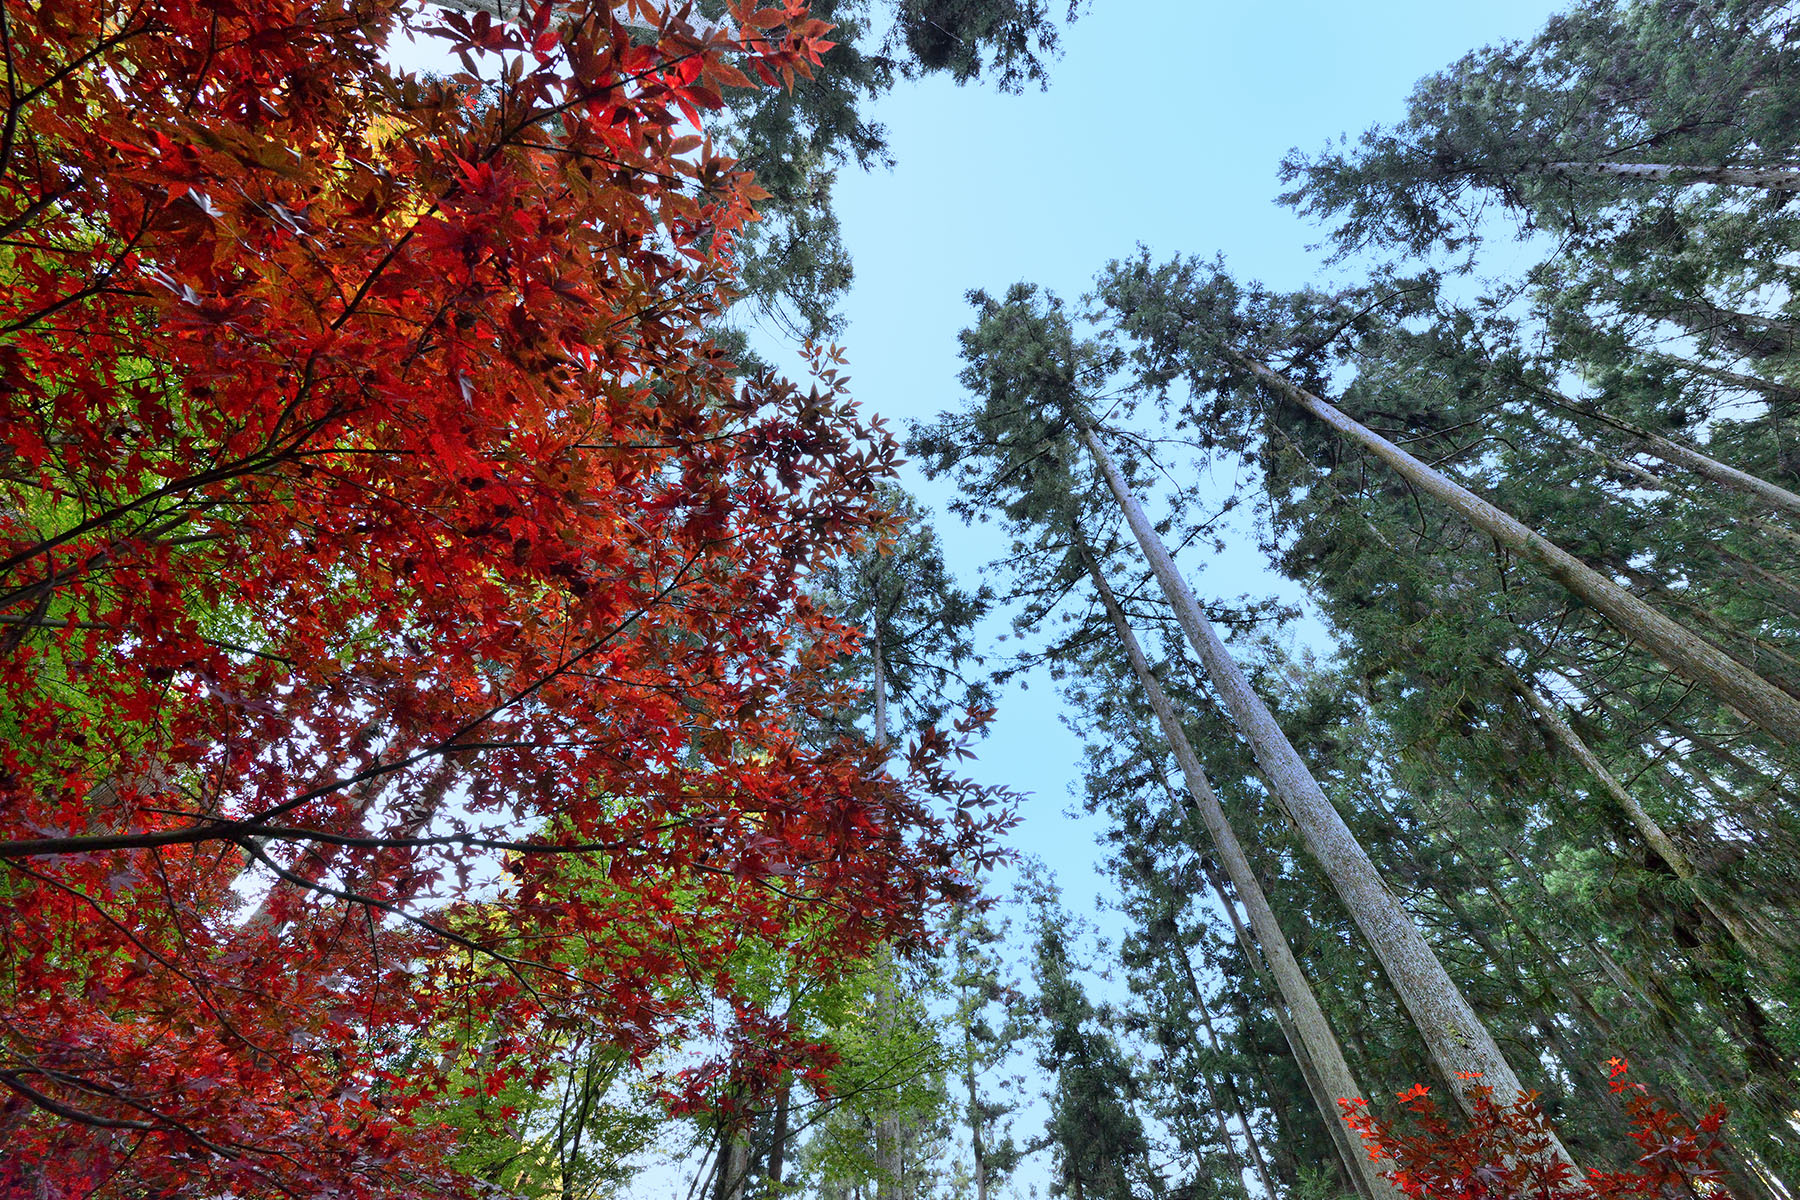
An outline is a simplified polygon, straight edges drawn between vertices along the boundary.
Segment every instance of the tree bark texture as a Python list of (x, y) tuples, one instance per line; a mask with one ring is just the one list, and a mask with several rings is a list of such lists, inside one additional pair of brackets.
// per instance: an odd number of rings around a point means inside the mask
[[(1456, 1079), (1474, 1071), (1501, 1104), (1510, 1104), (1526, 1089), (1412, 920), (1387, 889), (1372, 861), (1325, 795), (1206, 617), (1118, 468), (1088, 421), (1082, 420), (1081, 433), (1221, 701), (1248, 742), (1262, 772), (1386, 972), (1445, 1079)], [(1554, 1141), (1551, 1151), (1573, 1165), (1560, 1141)]]
[(1299, 1044), (1294, 1046), (1297, 1058), (1303, 1053), (1319, 1079), (1314, 1101), (1363, 1200), (1393, 1200), (1400, 1195), (1359, 1150), (1343, 1121), (1337, 1100), (1363, 1097), (1328, 1021), (1286, 939), (1169, 700), (1157, 680), (1091, 550), (1083, 540), (1078, 544), (1085, 566), (1110, 617), (1132, 669), (1175, 755), (1187, 786), (1189, 812), (1205, 828), (1221, 864), (1248, 913), (1251, 927), (1275, 978), (1279, 999), (1291, 1016)]
[(1547, 173), (1573, 177), (1595, 177), (1664, 183), (1706, 183), (1775, 191), (1800, 191), (1800, 168), (1791, 165), (1751, 166), (1669, 164), (1596, 161), (1558, 161), (1544, 164), (1542, 170)]
[(1365, 447), (1415, 488), (1449, 506), (1502, 547), (1543, 568), (1546, 573), (1677, 673), (1708, 688), (1718, 699), (1787, 745), (1800, 745), (1800, 702), (1730, 657), (1727, 653), (1673, 620), (1501, 510), (1308, 391), (1252, 359), (1228, 351), (1229, 357), (1279, 394), (1338, 433)]

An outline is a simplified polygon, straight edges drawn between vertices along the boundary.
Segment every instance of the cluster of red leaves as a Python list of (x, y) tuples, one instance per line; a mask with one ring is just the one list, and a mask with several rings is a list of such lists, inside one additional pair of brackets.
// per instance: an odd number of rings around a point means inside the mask
[(1624, 1059), (1609, 1059), (1610, 1091), (1620, 1098), (1637, 1151), (1633, 1168), (1621, 1172), (1590, 1168), (1579, 1179), (1564, 1160), (1552, 1153), (1553, 1131), (1534, 1094), (1521, 1095), (1510, 1105), (1497, 1104), (1486, 1086), (1472, 1085), (1467, 1090), (1469, 1121), (1459, 1129), (1438, 1111), (1425, 1085), (1417, 1085), (1397, 1096), (1412, 1129), (1405, 1133), (1371, 1113), (1365, 1100), (1340, 1100), (1345, 1122), (1363, 1138), (1372, 1160), (1394, 1164), (1382, 1173), (1409, 1197), (1434, 1200), (1593, 1200), (1726, 1198), (1732, 1194), (1718, 1160), (1728, 1146), (1720, 1132), (1727, 1113), (1721, 1105), (1693, 1124), (1661, 1106), (1642, 1085), (1629, 1081)]
[(927, 738), (897, 783), (863, 745), (816, 746), (808, 736), (843, 699), (826, 668), (857, 636), (812, 608), (801, 589), (811, 563), (851, 550), (881, 519), (872, 497), (896, 450), (879, 424), (862, 423), (827, 361), (810, 393), (772, 377), (740, 379), (701, 331), (731, 298), (733, 233), (753, 215), (754, 187), (692, 130), (725, 88), (793, 80), (830, 45), (801, 3), (734, 2), (730, 29), (699, 29), (643, 0), (538, 8), (517, 25), (439, 13), (431, 27), (467, 68), (446, 82), (396, 75), (380, 52), (406, 19), (398, 0), (42, 0), (0, 12), (7, 109), (0, 137), (0, 941), (0, 1183), (64, 1194), (425, 1194), (456, 1190), (428, 1113), (451, 1077), (458, 1030), (506, 1031), (511, 1072), (579, 1025), (640, 1059), (725, 1009), (771, 1024), (733, 966), (749, 938), (823, 973), (880, 939), (918, 937), (927, 903), (961, 887), (951, 864), (997, 825), (984, 797), (943, 770), (953, 745)]

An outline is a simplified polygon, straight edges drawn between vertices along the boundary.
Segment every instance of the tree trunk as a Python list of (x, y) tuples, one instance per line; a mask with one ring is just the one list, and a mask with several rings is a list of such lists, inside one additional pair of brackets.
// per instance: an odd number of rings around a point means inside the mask
[(713, 1190), (714, 1200), (745, 1200), (746, 1186), (748, 1181), (750, 1152), (747, 1139), (736, 1125), (729, 1125), (721, 1130)]
[[(890, 1110), (898, 1100), (898, 1093), (896, 1089), (885, 1098), (884, 1109), (874, 1120), (875, 1193), (877, 1200), (903, 1200), (901, 1172), (901, 1156), (902, 1120)], [(875, 1015), (885, 1032), (891, 1035), (895, 1028), (898, 1003), (892, 974), (884, 973), (881, 979), (875, 1005)]]
[(1775, 191), (1800, 191), (1800, 168), (1791, 165), (1773, 166), (1690, 165), (1593, 161), (1558, 161), (1543, 164), (1541, 169), (1546, 173), (1575, 177), (1597, 177), (1661, 183), (1706, 183)]
[(1786, 526), (1755, 517), (1742, 517), (1742, 525), (1756, 537), (1771, 538), (1784, 543), (1792, 551), (1800, 551), (1800, 534)]
[[(1206, 1094), (1204, 1098), (1216, 1122), (1217, 1136), (1234, 1176), (1241, 1185), (1244, 1162), (1230, 1133), (1224, 1099), (1225, 1087), (1209, 1072), (1202, 1071), (1201, 1082)], [(1171, 960), (1179, 959), (1186, 975), (1191, 1001), (1205, 1013), (1204, 1003), (1185, 954), (1180, 947), (1170, 942), (1168, 948)], [(1274, 1194), (1268, 1183), (1265, 1164), (1258, 1159), (1257, 1165), (1258, 1173), (1270, 1197)], [(1219, 1052), (1219, 1044), (1208, 1017), (1206, 1023), (1210, 1045), (1215, 1052)], [(1240, 1110), (1239, 1116), (1247, 1131), (1248, 1125)]]
[[(1268, 1165), (1263, 1156), (1239, 1093), (1228, 1072), (1222, 1067), (1220, 1071), (1221, 1083), (1244, 1135), (1254, 1169), (1268, 1200), (1277, 1200), (1277, 1194)], [(1185, 949), (1179, 945), (1172, 945), (1171, 949), (1183, 972), (1190, 994), (1202, 1020), (1209, 1042), (1216, 1051), (1222, 1051), (1221, 1043), (1212, 1021), (1209, 1009)], [(1221, 1112), (1221, 1129), (1223, 1129), (1223, 1116)]]
[(1545, 386), (1527, 383), (1527, 387), (1558, 409), (1606, 426), (1624, 434), (1641, 450), (1790, 516), (1800, 516), (1800, 496), (1778, 485), (1713, 458), (1696, 449), (1601, 411), (1589, 404), (1567, 398)]
[[(1502, 1105), (1510, 1104), (1525, 1091), (1517, 1076), (1413, 922), (1386, 887), (1370, 858), (1326, 797), (1267, 708), (1223, 645), (1090, 423), (1082, 419), (1081, 432), (1221, 700), (1248, 741), (1266, 779), (1383, 966), (1445, 1079), (1456, 1079), (1459, 1072), (1476, 1072)], [(1552, 1153), (1569, 1160), (1560, 1142), (1552, 1140)], [(1795, 728), (1800, 731), (1800, 710), (1797, 706)]]
[(871, 636), (874, 742), (877, 749), (885, 749), (887, 745), (887, 704), (885, 670), (881, 646), (882, 631), (878, 612), (871, 611)]
[(790, 1130), (790, 1104), (793, 1081), (789, 1078), (783, 1081), (777, 1091), (770, 1142), (766, 1163), (765, 1176), (773, 1195), (779, 1194), (785, 1166), (785, 1152)]
[(1557, 710), (1555, 705), (1512, 667), (1504, 668), (1515, 691), (1523, 698), (1555, 741), (1599, 782), (1604, 792), (1621, 808), (1644, 841), (1731, 936), (1745, 954), (1768, 970), (1773, 967), (1764, 948), (1730, 906), (1712, 898), (1701, 884), (1699, 874), (1683, 852), (1590, 747), (1577, 734)]
[(1077, 532), (1077, 548), (1113, 624), (1132, 669), (1179, 763), (1188, 789), (1188, 812), (1206, 828), (1223, 868), (1246, 907), (1254, 934), (1266, 957), (1280, 996), (1295, 1026), (1297, 1060), (1303, 1052), (1319, 1079), (1314, 1101), (1362, 1200), (1394, 1200), (1399, 1194), (1355, 1146), (1338, 1107), (1338, 1100), (1362, 1097), (1329, 1024), (1274, 915), (1171, 704), (1158, 683), (1092, 551)]
[(969, 1096), (969, 1105), (968, 1109), (975, 1190), (975, 1200), (987, 1200), (988, 1190), (986, 1164), (987, 1152), (984, 1135), (985, 1121), (983, 1117), (972, 1054), (964, 1060), (964, 1080)]
[[(1328, 1135), (1337, 1149), (1340, 1175), (1362, 1196), (1367, 1182), (1358, 1161), (1365, 1156), (1357, 1152), (1354, 1140), (1346, 1135), (1341, 1140), (1333, 1130), (1332, 1102), (1302, 1035), (1297, 1028), (1279, 986), (1271, 981), (1270, 972), (1251, 932), (1247, 930), (1212, 861), (1203, 858), (1202, 868), (1219, 904), (1228, 917), (1241, 952), (1269, 1003), (1273, 1015), (1305, 1084), (1326, 1125)], [(1280, 1106), (1265, 1077), (1259, 1077), (1278, 1110)], [(1278, 1127), (1282, 1113), (1276, 1112)], [(1241, 1020), (1246, 1010), (1240, 1007)], [(1284, 1143), (1278, 1138), (1277, 1149)]]
[[(1237, 1178), (1242, 1181), (1243, 1162), (1229, 1131), (1224, 1097), (1229, 1090), (1233, 1110), (1243, 1130), (1253, 1156), (1253, 1164), (1266, 1196), (1271, 1200), (1276, 1196), (1267, 1166), (1255, 1144), (1248, 1118), (1226, 1071), (1221, 1069), (1216, 1080), (1211, 1073), (1202, 1071), (1202, 1083), (1207, 1093), (1207, 1102), (1216, 1120), (1219, 1141)], [(1210, 1017), (1210, 1012), (1185, 948), (1180, 943), (1175, 921), (1174, 904), (1168, 903), (1164, 910), (1171, 935), (1161, 940), (1172, 965), (1177, 966), (1192, 1005), (1200, 1014), (1210, 1047), (1216, 1053), (1223, 1055), (1223, 1048)], [(1139, 871), (1147, 891), (1155, 892), (1146, 872)]]
[(1229, 350), (1227, 356), (1313, 417), (1372, 452), (1414, 487), (1446, 504), (1503, 547), (1541, 566), (1550, 576), (1681, 675), (1706, 686), (1720, 700), (1786, 744), (1800, 745), (1800, 702), (1712, 645), (1526, 526), (1310, 392), (1294, 384), (1262, 364)]

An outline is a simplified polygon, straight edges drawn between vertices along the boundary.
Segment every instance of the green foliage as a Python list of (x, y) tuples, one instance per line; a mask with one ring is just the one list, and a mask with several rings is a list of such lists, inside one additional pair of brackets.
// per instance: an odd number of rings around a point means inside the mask
[(1077, 974), (1071, 922), (1060, 906), (1054, 884), (1041, 876), (1029, 880), (1035, 932), (1033, 975), (1036, 986), (1038, 1063), (1050, 1076), (1049, 1115), (1044, 1138), (1056, 1161), (1052, 1193), (1078, 1200), (1129, 1200), (1133, 1196), (1162, 1191), (1162, 1181), (1149, 1162), (1150, 1142), (1138, 1110), (1139, 1074), (1116, 1040), (1105, 1030), (1103, 1016), (1091, 1003)]
[[(991, 709), (992, 695), (985, 679), (975, 672), (982, 664), (973, 631), (992, 603), (992, 591), (984, 586), (972, 592), (959, 587), (945, 562), (939, 538), (918, 503), (898, 487), (886, 486), (880, 496), (896, 522), (896, 531), (853, 557), (832, 561), (813, 574), (812, 585), (816, 600), (835, 615), (863, 630), (866, 638), (856, 654), (844, 659), (844, 673), (866, 685), (861, 704), (843, 710), (842, 721), (850, 723), (867, 716), (873, 704), (874, 655), (879, 651), (883, 686), (888, 705), (897, 713), (901, 732), (939, 723), (955, 711)], [(890, 729), (879, 732), (889, 736), (896, 717), (889, 715)]]

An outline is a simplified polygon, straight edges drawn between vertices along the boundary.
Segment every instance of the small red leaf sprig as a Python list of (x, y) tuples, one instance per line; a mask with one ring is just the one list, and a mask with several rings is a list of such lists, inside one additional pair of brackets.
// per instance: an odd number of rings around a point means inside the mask
[(1720, 1158), (1728, 1148), (1722, 1132), (1727, 1112), (1719, 1105), (1694, 1124), (1660, 1104), (1643, 1085), (1629, 1079), (1627, 1061), (1617, 1057), (1607, 1060), (1610, 1092), (1622, 1098), (1635, 1151), (1633, 1167), (1619, 1172), (1590, 1168), (1580, 1177), (1549, 1151), (1554, 1133), (1535, 1093), (1525, 1093), (1509, 1104), (1500, 1104), (1474, 1072), (1458, 1072), (1469, 1100), (1467, 1121), (1456, 1125), (1439, 1110), (1426, 1085), (1417, 1084), (1395, 1096), (1408, 1118), (1405, 1128), (1377, 1117), (1364, 1099), (1339, 1100), (1344, 1122), (1363, 1139), (1371, 1160), (1386, 1164), (1381, 1171), (1401, 1191), (1417, 1200), (1626, 1200), (1632, 1198), (1716, 1197), (1723, 1200), (1733, 1194)]

